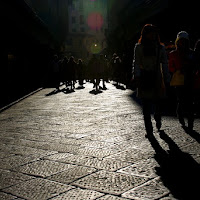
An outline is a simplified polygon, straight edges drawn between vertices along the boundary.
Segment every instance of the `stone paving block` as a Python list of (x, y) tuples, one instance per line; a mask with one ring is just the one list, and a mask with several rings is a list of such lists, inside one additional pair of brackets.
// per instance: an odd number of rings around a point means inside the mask
[(160, 165), (154, 160), (156, 159), (150, 158), (151, 159), (142, 160), (132, 165), (121, 169), (116, 172), (124, 173), (129, 175), (133, 175), (146, 177), (149, 178), (153, 178), (157, 176), (156, 172), (155, 167), (157, 167)]
[(0, 199), (3, 200), (24, 200), (22, 199), (17, 197), (9, 194), (3, 193), (5, 192), (0, 192)]
[(25, 139), (19, 139), (17, 142), (16, 139), (13, 139), (12, 145), (13, 144), (19, 146), (30, 147), (28, 148), (38, 149), (45, 150), (49, 150), (50, 148), (49, 142), (38, 141), (34, 141)]
[(119, 152), (119, 153), (114, 154), (107, 157), (105, 158), (110, 159), (120, 160), (121, 161), (134, 163), (140, 160), (150, 158), (148, 157), (152, 157), (152, 154), (149, 153), (138, 149), (133, 149), (129, 148), (128, 150)]
[(0, 150), (0, 159), (7, 158), (13, 156), (15, 155), (13, 154), (9, 154), (5, 152), (1, 152)]
[(94, 148), (84, 147), (82, 148), (78, 151), (78, 154), (89, 156), (91, 156), (101, 158), (105, 157), (111, 154), (115, 153), (117, 153), (111, 150), (103, 149)]
[(51, 200), (93, 200), (98, 198), (99, 197), (103, 196), (104, 194), (99, 192), (90, 190), (77, 188), (78, 189), (74, 189), (62, 194), (57, 197), (56, 197)]
[(40, 158), (44, 156), (51, 155), (58, 152), (54, 151), (50, 151), (34, 148), (24, 146), (10, 145), (4, 145), (3, 147), (3, 151), (9, 153), (13, 154), (17, 154), (25, 156), (31, 156), (29, 155), (33, 156), (32, 155), (38, 158)]
[(82, 141), (79, 137), (78, 139), (74, 138), (70, 138), (71, 134), (69, 134), (69, 137), (61, 138), (56, 138), (58, 139), (58, 143), (59, 142), (66, 145), (71, 144), (69, 145), (74, 145), (79, 146), (89, 141), (82, 139)]
[(20, 173), (16, 172), (14, 172), (6, 170), (1, 170), (0, 168), (0, 189), (1, 189), (17, 184), (30, 179), (33, 179), (33, 177)]
[(84, 141), (83, 139), (81, 142), (81, 146), (89, 147), (98, 148), (110, 148), (108, 149), (113, 148), (115, 148), (117, 145), (114, 143), (102, 141), (92, 141), (88, 140), (90, 141), (86, 140)]
[(53, 160), (54, 160), (54, 161), (62, 159), (67, 157), (72, 154), (68, 153), (57, 153), (49, 156), (47, 156), (42, 159)]
[(168, 134), (171, 138), (179, 147), (183, 147), (189, 144), (189, 143), (193, 143), (195, 140), (182, 129), (178, 128), (176, 129), (172, 129), (172, 127), (170, 127), (165, 131), (167, 135)]
[(45, 177), (61, 172), (70, 168), (74, 167), (74, 166), (70, 164), (66, 164), (53, 161), (45, 160), (41, 160), (28, 164), (24, 165), (15, 169), (16, 171), (31, 175), (43, 177)]
[(151, 180), (144, 184), (137, 187), (122, 194), (122, 196), (128, 198), (136, 200), (152, 200), (159, 199), (165, 196), (170, 193), (168, 189), (164, 186), (159, 177), (152, 180)]
[(84, 165), (84, 164), (87, 160), (92, 158), (92, 157), (81, 155), (76, 155), (69, 153), (58, 153), (60, 154), (55, 154), (55, 157), (54, 155), (47, 157), (46, 157), (43, 159), (55, 160), (59, 162), (65, 163), (69, 163), (74, 164)]
[(17, 138), (15, 138), (15, 139), (11, 137), (9, 137), (6, 135), (2, 136), (0, 133), (0, 144), (3, 145), (11, 145), (17, 143), (19, 141), (21, 140)]
[(108, 128), (102, 128), (102, 126), (100, 131), (99, 129), (99, 124), (97, 127), (93, 126), (92, 125), (93, 130), (91, 130), (91, 133), (87, 136), (83, 138), (88, 140), (95, 141), (100, 141), (105, 142), (106, 140), (110, 140), (109, 139), (117, 136), (117, 131), (119, 131), (115, 128), (111, 128), (107, 127)]
[(106, 195), (97, 199), (98, 200), (127, 200), (129, 199), (121, 197), (110, 195)]
[(31, 180), (30, 180), (5, 189), (3, 191), (17, 196), (23, 198), (31, 200), (47, 200), (47, 199), (58, 195), (69, 190), (75, 188), (73, 187), (68, 185), (62, 184), (48, 180), (47, 180), (39, 178)]
[(129, 176), (127, 175), (114, 172), (102, 171), (98, 171), (100, 172), (94, 173), (92, 174), (76, 181), (71, 184), (80, 187), (94, 190), (111, 194), (119, 195), (124, 192), (130, 189), (147, 181), (147, 179), (142, 177)]
[(200, 144), (196, 142), (194, 143), (192, 143), (188, 145), (181, 148), (182, 151), (188, 153), (192, 155), (200, 156)]
[(36, 156), (29, 156), (13, 155), (15, 156), (11, 156), (7, 158), (0, 159), (0, 168), (3, 169), (14, 169), (19, 166), (22, 165), (32, 162), (37, 160), (38, 159), (34, 157)]
[(78, 152), (81, 147), (74, 145), (67, 144), (55, 143), (50, 143), (49, 146), (49, 150), (53, 151), (62, 152), (74, 153)]
[(97, 169), (102, 169), (110, 171), (115, 171), (123, 167), (130, 165), (130, 163), (118, 161), (113, 159), (106, 159), (102, 158), (104, 159), (98, 158), (90, 158), (92, 159), (88, 159), (85, 163), (84, 161), (83, 165), (93, 167)]
[(60, 173), (58, 173), (47, 178), (50, 180), (66, 184), (68, 184), (80, 178), (90, 174), (97, 171), (95, 168), (86, 167), (82, 166), (75, 166), (72, 168), (70, 168)]

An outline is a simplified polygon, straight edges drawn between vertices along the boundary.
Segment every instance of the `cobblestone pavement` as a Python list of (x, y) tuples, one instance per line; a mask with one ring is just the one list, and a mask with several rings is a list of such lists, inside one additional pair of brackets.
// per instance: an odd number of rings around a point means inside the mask
[(132, 98), (133, 91), (129, 90), (116, 89), (112, 84), (107, 84), (108, 89), (98, 94), (92, 91), (92, 84), (87, 83), (84, 89), (76, 89), (75, 92), (70, 93), (65, 90), (57, 93), (53, 92), (54, 88), (44, 89), (32, 95), (0, 113), (0, 200), (18, 199), (43, 200), (49, 199), (56, 200), (91, 200), (95, 199), (102, 200), (117, 200), (134, 199), (138, 200), (159, 199), (163, 200), (176, 199), (200, 199), (199, 184), (200, 144), (200, 118), (195, 121), (195, 131), (190, 133), (182, 128), (175, 117), (164, 116), (162, 130), (159, 134), (155, 129), (153, 138), (146, 139), (140, 105)]

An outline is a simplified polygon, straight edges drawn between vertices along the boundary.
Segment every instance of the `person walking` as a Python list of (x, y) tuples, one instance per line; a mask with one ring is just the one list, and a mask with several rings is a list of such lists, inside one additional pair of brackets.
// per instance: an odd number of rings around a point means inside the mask
[(90, 60), (88, 65), (89, 65), (90, 76), (92, 81), (94, 85), (93, 88), (97, 89), (95, 90), (98, 91), (99, 91), (100, 76), (101, 74), (100, 66), (100, 62), (99, 59), (98, 59), (96, 54), (93, 54), (92, 58)]
[(106, 74), (107, 76), (107, 62), (103, 54), (100, 54), (99, 66), (100, 68), (100, 78), (102, 78), (102, 85), (103, 85), (102, 89), (104, 90), (108, 89), (106, 87), (106, 83), (105, 85), (107, 78)]
[(175, 43), (176, 49), (169, 54), (169, 70), (172, 74), (172, 78), (170, 84), (173, 88), (174, 87), (177, 99), (177, 107), (176, 111), (179, 121), (183, 127), (186, 127), (184, 118), (186, 117), (188, 121), (188, 128), (189, 130), (193, 130), (194, 118), (194, 100), (193, 85), (195, 66), (195, 60), (194, 51), (190, 49), (189, 35), (186, 31), (182, 31), (177, 34), (177, 37)]
[(164, 45), (161, 44), (159, 35), (157, 27), (151, 24), (146, 24), (142, 29), (140, 38), (138, 42), (135, 46), (134, 52), (133, 67), (134, 78), (137, 83), (137, 95), (142, 101), (144, 123), (146, 131), (146, 137), (152, 136), (153, 132), (153, 127), (151, 119), (151, 112), (153, 104), (154, 106), (154, 118), (156, 122), (156, 126), (159, 131), (162, 125), (161, 120), (161, 102), (166, 96), (165, 84), (169, 84), (170, 78), (168, 67), (168, 61), (167, 56)]
[(85, 67), (83, 63), (83, 60), (82, 59), (78, 59), (77, 68), (77, 76), (79, 83), (79, 88), (84, 88), (83, 85), (84, 77), (84, 73)]
[(76, 76), (77, 64), (75, 61), (74, 57), (72, 56), (70, 56), (67, 66), (68, 68), (68, 81), (71, 87), (71, 91), (74, 91), (75, 87)]
[(67, 89), (68, 83), (68, 61), (69, 61), (66, 55), (63, 60), (61, 73), (62, 75), (61, 74), (63, 82), (65, 83)]

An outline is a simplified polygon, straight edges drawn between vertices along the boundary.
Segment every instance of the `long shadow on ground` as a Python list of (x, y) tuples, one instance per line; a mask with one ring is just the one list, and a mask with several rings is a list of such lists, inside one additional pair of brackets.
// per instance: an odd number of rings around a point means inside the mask
[(171, 194), (176, 198), (180, 200), (196, 199), (200, 198), (199, 188), (200, 172), (200, 165), (194, 160), (190, 154), (181, 151), (177, 145), (164, 131), (160, 131), (160, 135), (161, 139), (165, 141), (168, 145), (170, 150), (166, 151), (162, 148), (156, 139), (153, 135), (148, 138), (150, 142), (156, 153), (155, 156), (156, 161), (159, 163), (160, 167), (157, 167), (156, 170), (157, 174), (161, 177), (161, 179), (166, 187), (170, 190)]

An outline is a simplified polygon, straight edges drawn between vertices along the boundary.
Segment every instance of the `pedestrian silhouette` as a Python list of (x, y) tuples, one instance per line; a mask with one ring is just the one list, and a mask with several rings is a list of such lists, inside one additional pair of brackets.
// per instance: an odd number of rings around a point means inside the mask
[(111, 79), (114, 80), (114, 72), (116, 60), (117, 54), (115, 53), (113, 53), (113, 55), (109, 63), (110, 75)]
[(173, 88), (174, 87), (177, 99), (177, 107), (176, 111), (179, 121), (184, 128), (186, 126), (184, 118), (186, 117), (188, 121), (188, 129), (193, 130), (194, 120), (194, 109), (193, 105), (194, 101), (193, 84), (195, 67), (195, 60), (194, 51), (190, 49), (189, 36), (187, 32), (183, 31), (182, 31), (177, 34), (176, 42), (175, 40), (176, 49), (169, 54), (169, 69), (172, 74), (172, 78), (170, 84)]
[(99, 59), (98, 59), (96, 54), (93, 54), (92, 58), (90, 60), (88, 66), (89, 64), (90, 78), (92, 81), (94, 85), (93, 86), (98, 93), (99, 89), (99, 86), (101, 74), (100, 63)]
[(84, 71), (85, 73), (84, 69), (85, 71), (85, 65), (84, 67), (83, 60), (81, 59), (79, 59), (77, 65), (77, 76), (79, 83), (79, 88), (85, 88), (83, 86), (83, 82), (85, 74)]
[(102, 79), (102, 87), (103, 85), (102, 89), (106, 90), (107, 88), (106, 87), (107, 73), (108, 68), (107, 67), (107, 63), (106, 59), (105, 59), (103, 54), (100, 54), (100, 76)]
[(158, 32), (158, 28), (150, 24), (148, 24), (143, 27), (140, 38), (138, 42), (135, 46), (134, 54), (133, 67), (134, 78), (137, 83), (137, 95), (142, 101), (144, 121), (145, 126), (147, 134), (146, 136), (150, 136), (153, 132), (153, 128), (151, 118), (151, 113), (152, 105), (155, 105), (154, 114), (154, 118), (156, 122), (156, 126), (159, 131), (161, 127), (161, 110), (160, 108), (162, 100), (166, 97), (165, 85), (169, 83), (170, 79), (170, 75), (168, 69), (168, 63), (166, 51), (164, 46), (160, 42), (160, 40)]
[(75, 87), (76, 76), (77, 64), (75, 61), (73, 56), (72, 55), (69, 59), (67, 66), (67, 77), (68, 85), (71, 87), (71, 91), (74, 91)]

